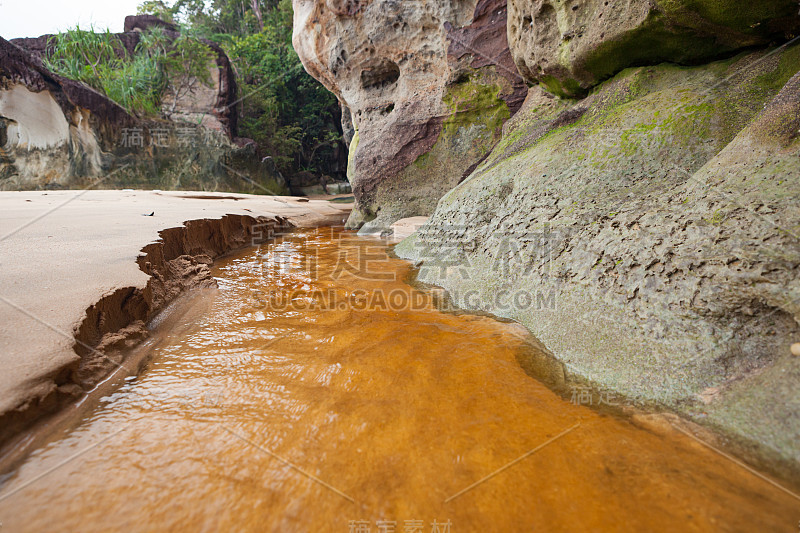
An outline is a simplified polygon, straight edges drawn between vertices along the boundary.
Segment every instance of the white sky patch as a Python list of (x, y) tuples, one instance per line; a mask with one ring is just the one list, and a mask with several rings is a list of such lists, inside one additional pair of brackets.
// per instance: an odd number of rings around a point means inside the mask
[(122, 32), (125, 16), (136, 14), (137, 5), (143, 0), (0, 0), (0, 36), (6, 39), (22, 37), (34, 37), (73, 28), (80, 23), (81, 28), (88, 29), (93, 23), (95, 30), (103, 30), (107, 28), (114, 32)]

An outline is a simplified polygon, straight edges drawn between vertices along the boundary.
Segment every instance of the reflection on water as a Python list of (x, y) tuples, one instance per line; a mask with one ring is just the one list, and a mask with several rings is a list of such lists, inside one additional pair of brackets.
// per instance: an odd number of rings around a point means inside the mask
[(411, 270), (406, 262), (388, 257), (384, 244), (333, 230), (302, 231), (220, 262), (216, 268), (220, 287), (209, 310), (159, 345), (147, 370), (118, 389), (70, 432), (36, 451), (0, 490), (0, 519), (4, 531), (386, 531), (778, 531), (796, 531), (800, 502), (675, 431), (658, 435), (563, 399), (525, 373), (518, 359), (532, 347), (516, 326), (476, 316), (438, 312), (426, 294), (404, 283)]

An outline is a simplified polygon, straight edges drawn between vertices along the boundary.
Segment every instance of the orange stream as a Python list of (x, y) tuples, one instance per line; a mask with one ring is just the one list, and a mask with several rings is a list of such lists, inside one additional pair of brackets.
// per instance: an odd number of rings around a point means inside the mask
[[(797, 531), (800, 502), (666, 425), (661, 431), (643, 429), (630, 422), (566, 400), (524, 372), (519, 362), (533, 348), (519, 327), (484, 317), (440, 312), (426, 293), (405, 283), (412, 271), (407, 262), (388, 257), (386, 244), (327, 229), (300, 231), (219, 262), (214, 269), (220, 285), (207, 309), (156, 346), (148, 367), (108, 396), (78, 424), (37, 450), (0, 487), (0, 531), (425, 531)], [(328, 302), (301, 294), (321, 290)], [(402, 308), (402, 294), (418, 305)]]

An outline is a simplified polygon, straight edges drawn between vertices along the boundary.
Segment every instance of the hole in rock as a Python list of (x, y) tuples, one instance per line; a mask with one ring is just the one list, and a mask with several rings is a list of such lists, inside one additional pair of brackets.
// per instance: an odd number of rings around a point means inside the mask
[(383, 59), (373, 65), (362, 70), (361, 75), (361, 80), (362, 88), (367, 90), (374, 89), (379, 89), (395, 83), (400, 78), (400, 70), (397, 64), (387, 59)]

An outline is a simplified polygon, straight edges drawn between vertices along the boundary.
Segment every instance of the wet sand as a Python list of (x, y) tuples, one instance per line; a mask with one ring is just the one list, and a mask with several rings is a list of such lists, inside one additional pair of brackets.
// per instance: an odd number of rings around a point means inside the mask
[(287, 217), (296, 226), (307, 227), (341, 223), (347, 216), (351, 204), (335, 204), (322, 200), (201, 192), (101, 191), (69, 191), (0, 192), (0, 392), (0, 415), (33, 405), (40, 399), (49, 397), (69, 366), (74, 365), (78, 357), (73, 348), (73, 330), (82, 320), (87, 309), (102, 297), (121, 287), (143, 288), (149, 278), (137, 265), (136, 258), (144, 246), (157, 240), (159, 230), (181, 226), (185, 221), (197, 219), (217, 219), (227, 214)]

